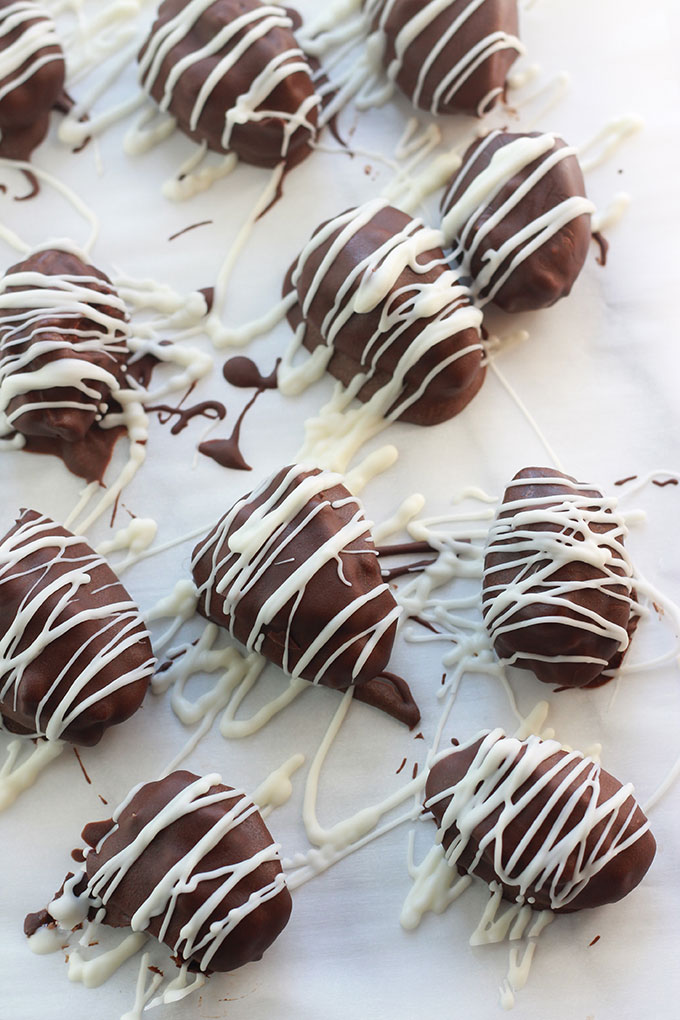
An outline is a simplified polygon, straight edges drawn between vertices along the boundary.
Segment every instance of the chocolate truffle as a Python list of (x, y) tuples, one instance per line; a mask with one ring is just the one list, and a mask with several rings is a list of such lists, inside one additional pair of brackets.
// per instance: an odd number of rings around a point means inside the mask
[(34, 150), (42, 141), (48, 131), (50, 111), (62, 96), (65, 76), (64, 55), (51, 16), (30, 0), (0, 0), (0, 157), (27, 161)]
[[(95, 437), (96, 424), (106, 414), (113, 395), (125, 385), (125, 371), (130, 354), (126, 341), (129, 329), (126, 308), (107, 276), (70, 251), (55, 249), (38, 250), (24, 261), (11, 267), (0, 282), (0, 435), (16, 431), (35, 440), (37, 448), (61, 453), (64, 446), (80, 444)], [(110, 455), (110, 448), (102, 465), (100, 456), (70, 467), (88, 480), (100, 479)], [(116, 439), (108, 436), (108, 447)]]
[(584, 264), (591, 239), (592, 204), (585, 196), (585, 185), (575, 149), (553, 134), (514, 134), (496, 130), (472, 144), (463, 157), (462, 166), (452, 178), (442, 200), (442, 228), (447, 244), (454, 247), (466, 276), (472, 277), (472, 290), (479, 305), (492, 301), (506, 312), (522, 312), (548, 307), (569, 293)]
[[(261, 957), (287, 924), (292, 906), (279, 858), (279, 846), (275, 844), (255, 804), (242, 792), (222, 784), (220, 776), (214, 774), (200, 778), (189, 772), (178, 770), (160, 781), (136, 786), (110, 820), (87, 824), (81, 836), (91, 849), (86, 851), (84, 874), (69, 882), (83, 913), (114, 927), (127, 927), (153, 935), (172, 949), (177, 964), (207, 973), (232, 970)], [(24, 929), (29, 935), (36, 929), (36, 915), (29, 915)], [(59, 920), (61, 913), (58, 894), (50, 907)], [(51, 921), (51, 914), (38, 915), (37, 925)]]
[(564, 913), (620, 901), (639, 884), (653, 861), (656, 845), (645, 816), (634, 798), (632, 785), (623, 785), (592, 759), (574, 751), (567, 751), (556, 741), (531, 736), (525, 740), (505, 736), (499, 729), (475, 737), (470, 743), (444, 753), (435, 762), (427, 779), (425, 807), (435, 815), (447, 860), (452, 867), (500, 886), (505, 899)]
[(234, 152), (245, 162), (271, 168), (283, 160), (293, 164), (308, 155), (310, 142), (315, 137), (320, 100), (314, 90), (311, 67), (292, 34), (296, 24), (289, 11), (275, 4), (263, 4), (256, 0), (164, 0), (139, 56), (140, 82), (147, 93), (175, 118), (180, 129), (192, 139), (218, 152)]
[(457, 0), (425, 3), (421, 0), (364, 0), (364, 8), (369, 16), (373, 13), (372, 28), (384, 34), (382, 60), (389, 78), (395, 82), (416, 107), (437, 114), (471, 113), (481, 116), (492, 108), (505, 91), (507, 73), (524, 48), (517, 37), (518, 25), (517, 0)]
[(149, 638), (136, 605), (103, 558), (92, 551), (85, 541), (36, 511), (24, 510), (14, 526), (0, 542), (0, 715), (7, 730), (26, 735), (68, 740), (75, 744), (92, 745), (98, 742), (107, 728), (128, 719), (141, 705), (155, 666)]
[(316, 365), (329, 371), (365, 403), (375, 396), (378, 413), (390, 420), (397, 419), (421, 425), (434, 425), (455, 416), (465, 407), (481, 387), (485, 373), (479, 329), (482, 315), (472, 304), (469, 290), (446, 264), (440, 234), (379, 199), (346, 212), (319, 227), (289, 273), (283, 292), (295, 291), (298, 300), (289, 313), (289, 321), (308, 350), (315, 353)]
[(534, 671), (539, 680), (562, 687), (596, 686), (609, 680), (621, 661), (639, 617), (633, 584), (633, 569), (623, 544), (627, 530), (624, 521), (616, 512), (616, 500), (552, 468), (526, 468), (517, 474), (505, 492), (498, 514), (489, 532), (484, 564), (482, 605), (485, 622), (499, 658), (507, 664)]
[(413, 726), (420, 716), (406, 684), (390, 675), (381, 678), (390, 657), (400, 610), (381, 574), (377, 554), (361, 504), (344, 486), (341, 475), (317, 470), (309, 471), (295, 465), (283, 469), (236, 503), (193, 552), (192, 571), (198, 590), (198, 610), (204, 617), (227, 629), (242, 644), (280, 666), (289, 676), (343, 690), (354, 684), (359, 698), (364, 691), (368, 701), (376, 687), (382, 694), (381, 708)]

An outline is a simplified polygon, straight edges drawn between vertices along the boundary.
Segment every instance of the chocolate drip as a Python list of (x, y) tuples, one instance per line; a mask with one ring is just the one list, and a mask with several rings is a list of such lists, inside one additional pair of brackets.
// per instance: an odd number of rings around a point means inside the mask
[(606, 266), (609, 247), (609, 243), (603, 235), (599, 231), (592, 234), (592, 238), (599, 248), (599, 255), (596, 259), (597, 263), (603, 267)]
[(29, 200), (38, 195), (40, 191), (40, 187), (38, 179), (33, 172), (26, 170), (22, 170), (23, 175), (27, 180), (30, 186), (30, 190), (26, 193), (22, 195), (14, 195), (14, 201), (21, 202)]
[(236, 356), (227, 360), (223, 367), (222, 372), (226, 381), (237, 388), (254, 388), (261, 390), (277, 388), (278, 382), (277, 375), (279, 366), (282, 358), (277, 359), (273, 371), (267, 376), (263, 375), (253, 360), (243, 356)]
[(251, 471), (252, 467), (247, 463), (240, 449), (240, 433), (242, 424), (246, 414), (264, 390), (258, 390), (242, 410), (238, 418), (230, 437), (226, 439), (210, 440), (199, 444), (199, 452), (214, 460), (221, 466), (229, 469)]
[(183, 431), (194, 417), (202, 416), (210, 420), (224, 420), (227, 412), (223, 403), (216, 401), (205, 401), (187, 408), (177, 407), (162, 404), (147, 407), (146, 410), (150, 412), (157, 412), (159, 421), (164, 426), (172, 417), (177, 416), (177, 420), (172, 427), (170, 431), (172, 435), (177, 435)]
[(420, 712), (411, 692), (409, 685), (404, 679), (390, 672), (385, 671), (377, 676), (354, 687), (354, 698), (359, 701), (383, 711), (398, 721), (407, 725), (409, 729), (413, 729), (421, 719)]
[(639, 475), (631, 475), (618, 480), (614, 482), (614, 485), (618, 487), (622, 486), (628, 483), (637, 479)]
[(214, 221), (209, 219), (192, 224), (191, 224), (168, 237), (168, 241), (172, 241), (177, 238), (193, 230), (205, 225), (210, 225)]
[(678, 479), (674, 478), (669, 478), (669, 479), (662, 481), (655, 479), (652, 480), (652, 484), (661, 488), (671, 485), (672, 486), (678, 486)]
[(403, 554), (417, 554), (437, 551), (426, 541), (421, 541), (417, 542), (410, 542), (379, 546), (376, 547), (377, 556), (388, 557)]

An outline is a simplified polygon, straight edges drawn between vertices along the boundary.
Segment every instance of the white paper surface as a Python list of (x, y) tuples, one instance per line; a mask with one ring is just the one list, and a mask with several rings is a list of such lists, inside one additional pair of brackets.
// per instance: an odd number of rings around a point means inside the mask
[[(522, 36), (545, 81), (564, 69), (573, 76), (569, 93), (539, 125), (579, 145), (617, 114), (640, 113), (646, 128), (586, 179), (590, 197), (602, 208), (622, 189), (634, 197), (628, 215), (607, 234), (612, 245), (605, 270), (595, 263), (595, 246), (572, 295), (551, 310), (514, 319), (490, 313), (492, 330), (529, 329), (530, 340), (505, 352), (497, 364), (571, 473), (611, 489), (618, 478), (680, 468), (677, 392), (678, 369), (677, 148), (680, 102), (677, 72), (677, 14), (670, 0), (640, 7), (620, 0), (540, 0), (522, 15)], [(401, 826), (295, 892), (292, 922), (260, 963), (211, 980), (198, 996), (155, 1013), (169, 1019), (223, 1017), (235, 1020), (498, 1016), (497, 990), (507, 971), (508, 945), (472, 948), (467, 944), (487, 897), (476, 884), (442, 916), (427, 915), (417, 931), (402, 931), (398, 916), (410, 883), (406, 867), (408, 826)], [(155, 778), (191, 736), (171, 712), (169, 698), (149, 695), (140, 713), (80, 755), (93, 782), (88, 786), (70, 748), (0, 820), (0, 1020), (116, 1018), (132, 1006), (138, 957), (96, 991), (69, 984), (62, 954), (33, 957), (22, 934), (23, 915), (44, 906), (61, 883), (83, 825), (116, 805), (136, 782)], [(659, 855), (641, 887), (620, 904), (559, 919), (540, 938), (528, 986), (518, 994), (515, 1014), (525, 1020), (632, 1020), (678, 1017), (680, 910), (678, 785), (650, 815)], [(268, 181), (268, 172), (243, 166), (208, 192), (182, 205), (165, 201), (159, 188), (192, 149), (179, 134), (140, 158), (122, 155), (123, 123), (74, 156), (52, 134), (33, 160), (75, 189), (102, 220), (93, 260), (102, 270), (167, 282), (183, 292), (210, 285), (245, 216)], [(379, 193), (392, 176), (378, 155), (391, 159), (411, 108), (402, 98), (360, 117), (350, 106), (339, 121), (357, 154), (318, 152), (286, 179), (284, 198), (258, 223), (233, 275), (226, 318), (233, 326), (261, 314), (277, 300), (284, 272), (316, 226), (330, 216)], [(304, 420), (328, 398), (333, 384), (326, 378), (297, 399), (267, 391), (244, 422), (242, 448), (252, 473), (228, 471), (193, 453), (204, 423), (198, 418), (177, 438), (153, 419), (146, 464), (121, 498), (124, 508), (159, 522), (159, 544), (211, 523), (262, 477), (289, 462), (302, 440)], [(380, 522), (414, 491), (426, 495), (428, 514), (444, 511), (456, 493), (472, 484), (498, 496), (518, 468), (546, 461), (547, 453), (515, 403), (491, 372), (479, 395), (460, 417), (431, 430), (397, 424), (368, 447), (394, 442), (400, 461), (363, 493), (368, 516)], [(631, 780), (644, 803), (680, 755), (680, 669), (670, 667), (626, 678), (616, 687), (554, 695), (526, 672), (511, 678), (522, 712), (548, 697), (557, 738), (583, 750), (601, 742), (603, 765), (625, 782)], [(375, 711), (355, 703), (321, 775), (318, 819), (328, 826), (396, 789), (424, 759), (439, 716), (440, 646), (400, 643), (390, 667), (408, 678), (423, 713), (422, 739)], [(335, 693), (310, 690), (255, 737), (227, 743), (214, 728), (185, 763), (194, 772), (219, 771), (227, 783), (252, 789), (294, 753), (312, 757), (340, 700)], [(680, 488), (648, 486), (621, 506), (645, 509), (646, 521), (633, 528), (628, 545), (639, 571), (669, 596), (680, 602), (680, 553), (676, 539)], [(2, 455), (2, 534), (20, 506), (31, 506), (64, 520), (83, 486), (57, 460), (18, 452)], [(32, 244), (62, 235), (83, 242), (87, 228), (47, 184), (38, 199), (21, 205), (11, 200), (24, 184), (2, 167), (9, 193), (0, 197), (0, 218)], [(506, 696), (494, 679), (465, 678), (445, 734), (465, 739), (483, 727), (514, 726)], [(144, 611), (187, 576), (192, 541), (131, 568), (123, 580)], [(293, 778), (293, 797), (268, 822), (286, 857), (310, 848), (300, 819), (306, 767)], [(229, 416), (213, 436), (226, 437), (251, 393), (230, 388), (219, 371), (229, 352), (216, 352), (214, 372), (192, 396), (225, 401)], [(653, 619), (643, 624), (630, 655), (642, 659), (674, 642), (671, 628)], [(247, 351), (267, 373), (291, 336), (285, 322)], [(253, 702), (284, 687), (283, 675), (271, 668)], [(434, 825), (417, 825), (417, 860), (430, 847)], [(131, 68), (112, 89), (112, 99), (123, 99), (135, 85)], [(475, 125), (462, 118), (443, 126), (452, 143)], [(94, 543), (110, 537), (105, 519), (88, 536)], [(206, 219), (213, 222), (168, 242), (177, 230)], [(3, 245), (2, 269), (19, 259)], [(436, 200), (426, 210), (434, 223)], [(121, 509), (115, 527), (128, 523)]]

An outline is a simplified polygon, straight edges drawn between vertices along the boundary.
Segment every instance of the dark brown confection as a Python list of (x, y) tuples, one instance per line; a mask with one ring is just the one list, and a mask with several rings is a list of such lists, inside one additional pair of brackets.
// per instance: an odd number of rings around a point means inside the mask
[(597, 686), (610, 680), (621, 660), (639, 619), (631, 577), (633, 572), (623, 546), (624, 523), (598, 489), (587, 487), (553, 468), (531, 468), (521, 470), (507, 489), (487, 543), (483, 581), (483, 616), (500, 659), (520, 668), (532, 670), (541, 681), (565, 688)]
[(11, 732), (65, 739), (80, 745), (95, 745), (108, 727), (126, 720), (140, 707), (155, 667), (150, 641), (136, 605), (104, 559), (93, 552), (83, 540), (34, 510), (24, 510), (16, 523), (0, 543), (0, 713), (4, 724)]
[(42, 141), (48, 131), (50, 111), (62, 96), (65, 76), (64, 56), (51, 17), (29, 0), (0, 0), (0, 157), (26, 161)]
[[(124, 306), (107, 276), (69, 251), (44, 249), (8, 269), (0, 286), (0, 409), (9, 418), (9, 427), (28, 437), (27, 449), (61, 455), (71, 470), (90, 481), (101, 480), (120, 429), (99, 430), (97, 424), (111, 404), (112, 383), (122, 389), (130, 353), (125, 341), (127, 316)], [(39, 372), (40, 388), (25, 389), (23, 384), (14, 390), (16, 377)], [(21, 306), (15, 295), (26, 294), (26, 306)], [(87, 375), (91, 366), (95, 374)]]
[[(379, 7), (371, 26), (384, 32), (383, 64), (408, 98), (418, 107), (436, 114), (472, 113), (480, 116), (490, 110), (505, 93), (506, 78), (519, 53), (517, 0), (487, 0), (472, 10), (471, 0), (452, 0), (425, 18), (427, 4), (420, 0), (363, 0), (367, 11)], [(420, 30), (405, 42), (415, 19), (421, 20)], [(397, 58), (397, 40), (404, 33), (400, 39), (401, 59)]]
[[(194, 550), (191, 569), (199, 592), (198, 610), (206, 618), (223, 627), (248, 648), (256, 650), (291, 675), (341, 690), (355, 684), (358, 696), (412, 726), (420, 716), (405, 681), (383, 674), (391, 655), (399, 609), (388, 586), (383, 581), (375, 548), (360, 504), (332, 474), (325, 488), (322, 472), (293, 467), (284, 469), (236, 504)], [(253, 546), (236, 553), (229, 544), (239, 528), (261, 517)], [(281, 590), (289, 584), (290, 596), (281, 599)]]
[[(159, 781), (143, 785), (119, 815), (115, 829), (113, 821), (91, 823), (84, 828), (82, 837), (93, 849), (86, 857), (86, 870), (91, 890), (105, 896), (106, 880), (99, 889), (96, 877), (103, 877), (106, 863), (117, 854), (125, 855), (142, 829), (160, 815), (173, 798), (184, 796), (184, 804), (174, 811), (175, 820), (165, 825), (142, 851), (121, 862), (124, 876), (106, 901), (105, 923), (113, 927), (128, 927), (135, 912), (161, 885), (166, 876), (204, 840), (204, 851), (196, 853), (195, 864), (178, 868), (187, 883), (179, 893), (166, 885), (151, 919), (142, 928), (172, 947), (180, 964), (189, 960), (191, 969), (229, 971), (260, 958), (286, 926), (292, 907), (275, 844), (258, 810), (244, 794), (216, 781), (220, 777), (208, 777), (193, 795), (186, 796), (189, 786), (202, 781), (190, 772), (178, 771)], [(213, 895), (229, 884), (230, 876), (240, 876), (195, 928), (192, 951), (181, 931), (185, 925), (192, 929), (194, 920)], [(229, 912), (234, 911), (229, 926), (235, 924), (203, 968), (200, 963), (216, 932), (225, 927)], [(192, 889), (189, 878), (213, 872), (215, 877), (198, 879)], [(193, 811), (187, 808), (192, 801), (201, 805)], [(221, 833), (209, 835), (217, 826)], [(236, 916), (247, 905), (239, 921)], [(176, 870), (175, 882), (181, 881)]]
[[(500, 885), (505, 899), (528, 903), (534, 908), (564, 913), (616, 902), (632, 891), (642, 880), (654, 858), (657, 844), (631, 791), (593, 761), (560, 748), (555, 741), (544, 742), (533, 736), (526, 741), (505, 738), (499, 730), (454, 750), (435, 763), (427, 779), (425, 803), (441, 827), (457, 783), (466, 780), (467, 794), (458, 787), (455, 794), (464, 799), (455, 818), (448, 817), (442, 844), (447, 851), (453, 846), (457, 870)], [(461, 848), (458, 823), (462, 816), (473, 826)], [(515, 771), (528, 753), (535, 763), (527, 776)], [(513, 860), (513, 856), (531, 829), (533, 834)], [(499, 854), (503, 876), (497, 873), (494, 855)], [(484, 814), (484, 803), (495, 795), (497, 799)], [(474, 800), (475, 818), (465, 814)], [(493, 756), (493, 769), (484, 759), (489, 753)], [(477, 756), (484, 743), (481, 761)], [(551, 830), (563, 817), (564, 823)]]
[[(154, 100), (175, 118), (180, 129), (191, 138), (218, 152), (234, 151), (243, 161), (263, 167), (275, 167), (283, 158), (291, 165), (306, 157), (316, 130), (319, 101), (315, 94), (310, 65), (295, 40), (293, 30), (299, 23), (298, 17), (280, 6), (273, 16), (270, 5), (265, 6), (257, 0), (206, 0), (192, 22), (187, 12), (189, 0), (164, 0), (139, 56), (141, 84)], [(193, 57), (174, 83), (170, 78), (179, 63)], [(216, 79), (206, 96), (201, 94), (206, 82), (215, 73)], [(176, 34), (168, 50), (164, 39), (171, 29)], [(195, 56), (203, 47), (212, 47), (210, 56)], [(224, 40), (217, 50), (215, 40)]]
[[(591, 214), (585, 210), (573, 216), (562, 227), (558, 208), (565, 203), (585, 198), (585, 184), (577, 155), (569, 154), (541, 172), (541, 166), (551, 160), (554, 153), (567, 147), (562, 138), (537, 134), (518, 134), (498, 131), (474, 142), (464, 154), (461, 170), (452, 177), (442, 200), (441, 210), (444, 218), (489, 165), (495, 153), (511, 143), (523, 139), (554, 138), (554, 143), (541, 155), (514, 173), (510, 172), (498, 190), (474, 203), (476, 210), (481, 204), (482, 212), (471, 217), (453, 237), (447, 236), (449, 244), (457, 243), (464, 255), (472, 251), (469, 267), (470, 275), (476, 279), (487, 266), (489, 255), (497, 252), (505, 245), (508, 252), (486, 283), (473, 289), (482, 301), (491, 300), (502, 309), (512, 313), (536, 310), (550, 306), (569, 294), (584, 265), (591, 240)], [(513, 260), (547, 227), (551, 234), (541, 245), (524, 257), (501, 283)], [(507, 201), (512, 206), (478, 243), (477, 234)], [(535, 172), (537, 176), (536, 182), (516, 203), (512, 198)], [(529, 235), (513, 243), (520, 233), (530, 227)], [(553, 211), (554, 229), (549, 223)], [(593, 207), (580, 203), (581, 209)]]
[[(294, 331), (304, 322), (303, 344), (310, 352), (324, 345), (332, 350), (327, 370), (347, 387), (361, 374), (368, 376), (356, 395), (365, 402), (386, 385), (403, 376), (401, 387), (384, 416), (428, 427), (456, 416), (478, 392), (486, 376), (478, 327), (482, 315), (471, 308), (470, 293), (447, 267), (441, 248), (432, 248), (419, 254), (413, 264), (410, 246), (412, 238), (426, 228), (393, 206), (376, 207), (376, 213), (366, 223), (365, 206), (336, 217), (337, 229), (328, 234), (328, 224), (322, 224), (289, 272), (282, 289), (285, 295), (295, 288), (298, 300), (287, 315)], [(381, 268), (388, 249), (403, 267), (386, 297), (368, 311), (356, 312), (352, 306), (363, 280)], [(323, 269), (320, 284), (317, 275), (332, 246), (344, 229), (347, 239), (330, 264)], [(346, 222), (352, 213), (356, 227), (348, 233)], [(414, 359), (413, 352), (420, 343), (423, 352)], [(421, 272), (412, 265), (429, 267)], [(423, 299), (431, 295), (434, 306)], [(445, 274), (448, 286), (441, 287)]]

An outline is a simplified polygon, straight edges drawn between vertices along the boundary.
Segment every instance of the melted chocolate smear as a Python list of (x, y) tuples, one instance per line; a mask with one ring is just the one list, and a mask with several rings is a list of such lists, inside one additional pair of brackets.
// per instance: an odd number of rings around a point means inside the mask
[(395, 774), (397, 775), (401, 773), (405, 766), (407, 761), (407, 757), (404, 757), (398, 769), (397, 769)]
[(670, 485), (673, 486), (678, 486), (678, 479), (674, 478), (669, 478), (669, 479), (662, 481), (655, 479), (652, 480), (652, 484), (658, 487), (663, 488)]
[(0, 193), (2, 194), (6, 194), (8, 190), (7, 185), (3, 183), (0, 183)]
[(85, 768), (77, 748), (73, 745), (73, 751), (83, 774), (88, 784), (91, 785), (91, 780)]
[(424, 541), (412, 542), (388, 545), (377, 546), (376, 549), (378, 556), (386, 557), (403, 554), (417, 554), (437, 551), (430, 545)]
[(444, 672), (442, 675), (441, 682), (442, 687), (445, 684), (447, 676), (448, 675)]
[(206, 302), (207, 308), (207, 313), (210, 313), (212, 310), (214, 302), (214, 287), (207, 287), (199, 289), (199, 291), (204, 297)]
[(601, 936), (597, 934), (589, 944), (589, 948), (595, 945), (601, 938)]
[(198, 448), (199, 452), (214, 460), (223, 467), (235, 470), (252, 470), (251, 466), (246, 462), (240, 449), (240, 433), (242, 424), (246, 414), (264, 390), (258, 390), (243, 409), (234, 427), (232, 434), (228, 439), (220, 440), (211, 440), (201, 443)]
[(44, 926), (49, 926), (54, 927), (56, 923), (46, 909), (43, 909), (35, 913), (29, 913), (26, 917), (24, 923), (24, 934), (29, 938)]
[(14, 195), (14, 201), (21, 202), (29, 200), (38, 195), (40, 191), (40, 187), (38, 179), (34, 173), (23, 169), (22, 172), (26, 178), (30, 186), (30, 191), (23, 195)]
[(420, 720), (420, 712), (407, 683), (404, 679), (392, 673), (384, 672), (378, 676), (355, 687), (354, 692), (355, 699), (383, 711), (397, 720), (406, 724), (412, 730)]
[(121, 493), (119, 492), (115, 500), (110, 521), (110, 528), (113, 528), (116, 517), (118, 512), (119, 504)]
[(214, 221), (209, 219), (192, 224), (182, 229), (168, 237), (168, 241), (172, 241), (188, 232), (203, 226), (206, 225), (211, 225)]
[(436, 558), (421, 560), (409, 565), (405, 564), (392, 568), (380, 570), (383, 579), (388, 582), (405, 575), (423, 572), (428, 566), (437, 562)]
[(412, 778), (415, 780), (418, 774), (419, 769), (419, 765), (417, 761), (413, 767), (412, 774)]
[(49, 437), (27, 436), (24, 450), (30, 453), (47, 454), (59, 457), (71, 473), (89, 482), (97, 481), (101, 484), (112, 455), (116, 443), (127, 431), (124, 425), (109, 429), (102, 429), (96, 422), (89, 430), (83, 439), (74, 443), (70, 443), (58, 437)]
[(600, 232), (595, 232), (592, 236), (593, 240), (597, 245), (599, 249), (599, 255), (596, 259), (596, 262), (603, 267), (606, 266), (609, 247), (609, 243)]
[(108, 805), (108, 801), (100, 794), (98, 794), (98, 796), (100, 800), (104, 805)]
[(249, 358), (242, 356), (236, 356), (227, 360), (223, 367), (222, 372), (226, 381), (237, 388), (255, 388), (259, 390), (276, 389), (278, 384), (278, 368), (282, 359), (278, 358), (272, 372), (266, 376), (262, 375), (256, 364)]
[(175, 407), (165, 404), (149, 406), (145, 409), (150, 412), (157, 412), (159, 422), (164, 425), (173, 417), (177, 415), (177, 420), (173, 425), (170, 431), (172, 435), (177, 435), (183, 431), (194, 417), (202, 416), (210, 420), (224, 420), (227, 412), (225, 406), (219, 401), (205, 401), (187, 408)]
[(639, 475), (633, 475), (621, 479), (613, 483), (616, 486), (622, 486), (628, 483), (637, 479)]

